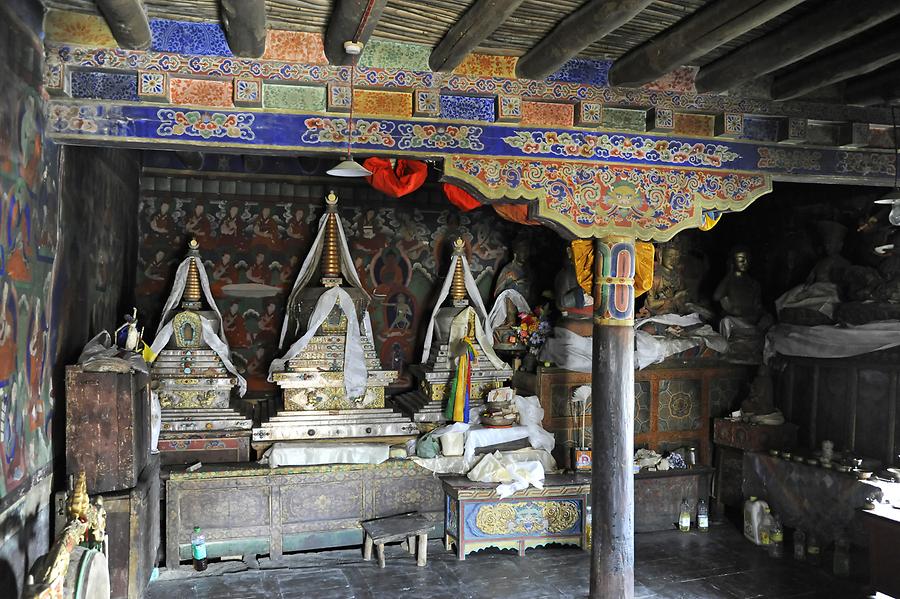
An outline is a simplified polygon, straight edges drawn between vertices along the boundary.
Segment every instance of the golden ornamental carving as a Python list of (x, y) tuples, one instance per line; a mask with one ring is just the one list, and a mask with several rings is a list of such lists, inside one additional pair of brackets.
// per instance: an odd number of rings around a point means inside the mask
[(187, 310), (178, 313), (173, 320), (173, 330), (177, 348), (190, 349), (202, 347), (202, 327), (200, 315), (192, 311)]
[(569, 530), (577, 523), (580, 511), (576, 502), (570, 501), (558, 501), (532, 502), (501, 503), (481, 506), (476, 516), (475, 524), (478, 529), (489, 535), (532, 534), (540, 532), (554, 534)]

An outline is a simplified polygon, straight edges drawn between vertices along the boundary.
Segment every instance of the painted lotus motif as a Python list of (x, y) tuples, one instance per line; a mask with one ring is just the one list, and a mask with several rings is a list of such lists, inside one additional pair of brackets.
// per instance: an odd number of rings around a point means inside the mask
[(234, 139), (253, 140), (255, 136), (252, 127), (255, 115), (247, 113), (227, 113), (196, 111), (185, 111), (169, 109), (160, 109), (157, 114), (161, 122), (157, 129), (157, 134), (164, 137), (179, 136), (199, 137), (203, 139), (220, 138), (226, 137)]

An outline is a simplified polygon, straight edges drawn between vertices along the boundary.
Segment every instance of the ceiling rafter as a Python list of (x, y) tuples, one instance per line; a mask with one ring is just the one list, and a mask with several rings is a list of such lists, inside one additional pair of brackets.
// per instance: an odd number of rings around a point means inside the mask
[(477, 0), (450, 29), (432, 51), (429, 60), (429, 66), (434, 71), (451, 71), (460, 64), (482, 42), (510, 17), (524, 0)]

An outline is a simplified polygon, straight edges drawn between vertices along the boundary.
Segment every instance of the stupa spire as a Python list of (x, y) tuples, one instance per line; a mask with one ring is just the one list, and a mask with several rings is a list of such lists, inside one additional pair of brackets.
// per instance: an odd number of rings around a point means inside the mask
[(338, 198), (332, 190), (326, 198), (326, 216), (324, 246), (322, 251), (321, 264), (322, 284), (326, 287), (340, 286), (341, 282), (340, 252), (338, 244), (338, 223), (337, 204)]
[[(195, 260), (191, 260), (189, 264), (187, 276), (181, 304), (183, 309), (201, 309), (202, 292), (198, 267)], [(200, 259), (199, 244), (196, 239), (192, 239), (189, 244), (188, 257)]]
[(463, 263), (465, 259), (465, 244), (463, 238), (457, 238), (454, 243), (453, 250), (453, 255), (458, 257), (452, 277), (450, 292), (451, 299), (456, 306), (462, 303), (467, 303), (468, 296), (465, 283), (465, 275)]

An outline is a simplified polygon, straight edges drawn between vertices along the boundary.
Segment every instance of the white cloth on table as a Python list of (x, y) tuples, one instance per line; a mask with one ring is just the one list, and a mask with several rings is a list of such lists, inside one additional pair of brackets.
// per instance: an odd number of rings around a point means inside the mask
[(259, 461), (272, 467), (335, 464), (380, 464), (389, 459), (390, 446), (386, 444), (374, 443), (325, 443), (305, 441), (277, 442), (270, 447)]
[(803, 308), (821, 313), (829, 318), (833, 318), (835, 308), (840, 302), (839, 291), (836, 283), (818, 282), (807, 285), (805, 284), (794, 287), (783, 294), (775, 300), (776, 311), (779, 315), (784, 308)]
[(516, 492), (525, 489), (530, 485), (542, 490), (544, 479), (544, 470), (540, 461), (515, 461), (506, 456), (501, 452), (497, 451), (492, 454), (485, 455), (479, 463), (466, 476), (471, 480), (477, 482), (495, 482), (502, 483), (495, 489), (499, 497), (503, 499), (512, 495)]
[(507, 300), (513, 304), (518, 312), (524, 312), (529, 313), (531, 310), (526, 300), (519, 291), (512, 289), (506, 289), (497, 296), (488, 317), (487, 324), (488, 333), (492, 334), (495, 329), (507, 319)]
[(854, 356), (900, 346), (900, 321), (892, 320), (874, 322), (856, 326), (821, 325), (812, 327), (786, 324), (779, 324), (770, 328), (766, 336), (765, 356), (767, 360), (776, 354), (822, 358), (837, 358)]
[[(484, 456), (474, 458), (474, 464), (466, 464), (464, 456), (441, 456), (433, 458), (410, 457), (410, 459), (420, 466), (439, 474), (467, 474)], [(545, 471), (557, 471), (557, 465), (552, 455), (544, 449), (523, 448), (515, 450), (500, 452), (505, 456), (517, 462), (528, 461), (536, 461), (541, 463)]]
[[(640, 370), (652, 364), (661, 362), (670, 356), (699, 346), (704, 345), (720, 353), (726, 352), (728, 348), (727, 340), (719, 334), (708, 324), (704, 324), (699, 314), (693, 313), (687, 315), (665, 314), (635, 321), (635, 365)], [(646, 324), (657, 324), (687, 328), (698, 325), (702, 325), (683, 337), (673, 337), (662, 335), (653, 335), (639, 329)]]

